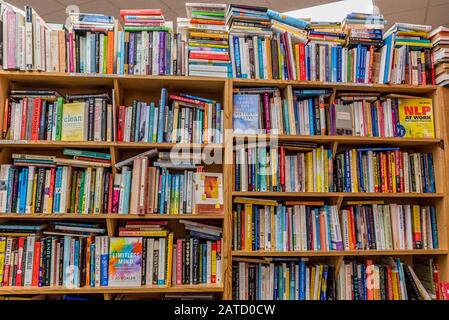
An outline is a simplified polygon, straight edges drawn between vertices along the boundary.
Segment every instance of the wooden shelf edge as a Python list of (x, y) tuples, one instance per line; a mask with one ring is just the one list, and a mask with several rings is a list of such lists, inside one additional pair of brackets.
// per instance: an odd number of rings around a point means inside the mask
[(224, 214), (196, 214), (174, 215), (152, 214), (141, 215), (125, 214), (0, 214), (0, 219), (38, 219), (49, 220), (72, 219), (100, 219), (123, 220), (178, 220), (182, 219), (189, 220), (193, 220), (212, 219), (221, 220), (225, 218)]
[(380, 256), (391, 255), (395, 256), (400, 255), (446, 255), (449, 253), (448, 250), (440, 249), (424, 249), (420, 250), (373, 250), (341, 251), (293, 251), (289, 252), (263, 251), (233, 251), (232, 254), (235, 257), (260, 257), (258, 258), (267, 257), (332, 257), (339, 256), (337, 257), (354, 256)]
[(235, 191), (231, 194), (235, 197), (302, 197), (311, 197), (332, 198), (336, 198), (341, 197), (350, 199), (351, 198), (373, 198), (377, 199), (382, 198), (426, 198), (443, 198), (445, 193), (377, 193), (350, 193), (328, 192), (247, 192)]
[(202, 292), (206, 293), (213, 292), (223, 292), (223, 285), (219, 284), (215, 285), (211, 284), (203, 285), (189, 285), (173, 286), (169, 287), (165, 286), (139, 287), (94, 287), (72, 288), (74, 289), (63, 287), (0, 287), (0, 295), (14, 295), (31, 294), (35, 295), (40, 294), (91, 294), (114, 293), (189, 293)]
[(200, 149), (222, 149), (224, 148), (223, 144), (198, 144), (164, 143), (131, 142), (97, 142), (89, 141), (81, 142), (59, 141), (22, 141), (4, 140), (0, 140), (0, 147), (21, 148), (65, 148), (70, 147), (93, 148), (108, 148), (115, 147), (119, 149), (128, 149), (151, 148), (169, 149), (175, 147), (193, 149), (197, 148)]

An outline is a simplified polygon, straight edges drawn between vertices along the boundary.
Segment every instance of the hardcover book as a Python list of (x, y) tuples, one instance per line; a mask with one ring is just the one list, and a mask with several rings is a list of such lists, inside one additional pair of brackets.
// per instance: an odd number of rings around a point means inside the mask
[(220, 173), (212, 173), (200, 172), (195, 174), (195, 187), (196, 213), (201, 214), (212, 214), (210, 213), (223, 214), (224, 212), (223, 189), (223, 175)]
[(234, 104), (233, 123), (234, 133), (249, 133), (254, 134), (258, 133), (259, 125), (259, 121), (260, 99), (258, 94), (235, 94), (234, 97)]
[(63, 105), (62, 130), (61, 139), (63, 141), (85, 141), (85, 130), (86, 114), (86, 110), (85, 103), (70, 103)]
[(398, 135), (408, 138), (434, 138), (434, 121), (432, 99), (426, 98), (417, 98), (415, 99), (399, 99), (398, 104), (400, 125), (398, 125)]
[(138, 237), (135, 238), (117, 237), (110, 239), (109, 275), (109, 286), (114, 287), (126, 287), (141, 286), (142, 255), (142, 238)]

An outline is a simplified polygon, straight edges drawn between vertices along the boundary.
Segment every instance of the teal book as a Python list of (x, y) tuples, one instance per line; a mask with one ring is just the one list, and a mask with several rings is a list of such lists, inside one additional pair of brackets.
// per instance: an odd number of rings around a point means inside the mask
[(122, 213), (124, 214), (128, 214), (129, 213), (130, 199), (131, 186), (132, 172), (128, 167), (127, 169), (129, 170), (125, 170), (123, 171), (124, 187), (125, 185), (124, 194), (123, 211)]
[(85, 157), (94, 158), (98, 159), (111, 160), (111, 155), (106, 153), (90, 151), (80, 150), (70, 149), (66, 148), (63, 152), (64, 155), (71, 156)]
[(64, 102), (62, 97), (59, 97), (56, 103), (56, 136), (55, 134), (56, 141), (61, 141), (62, 129), (62, 120), (63, 108), (63, 104)]

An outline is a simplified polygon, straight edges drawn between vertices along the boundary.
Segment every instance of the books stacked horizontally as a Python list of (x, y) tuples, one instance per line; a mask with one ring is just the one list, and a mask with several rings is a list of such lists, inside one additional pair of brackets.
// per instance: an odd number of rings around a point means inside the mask
[(73, 213), (96, 214), (108, 212), (110, 189), (111, 172), (106, 168), (110, 166), (104, 158), (110, 155), (96, 152), (73, 150), (65, 150), (66, 154), (76, 154), (75, 159), (57, 158), (53, 156), (18, 154), (13, 154), (14, 165), (1, 165), (0, 170), (1, 183), (5, 186), (0, 192), (0, 213)]
[(437, 294), (439, 285), (438, 280), (438, 268), (434, 259), (432, 258), (416, 256), (412, 258), (412, 263), (402, 261), (398, 258), (384, 257), (378, 262), (368, 259), (364, 261), (356, 261), (344, 260), (340, 267), (336, 281), (336, 298), (340, 300), (429, 300), (437, 298)]
[(222, 77), (226, 78), (231, 77), (231, 69), (229, 53), (228, 35), (225, 24), (225, 14), (226, 4), (204, 3), (186, 3), (187, 16), (190, 20), (187, 26), (188, 66), (188, 76), (207, 76)]
[(161, 9), (125, 9), (119, 11), (124, 23), (124, 32), (119, 32), (118, 38), (119, 44), (117, 55), (117, 73), (122, 74), (155, 75), (172, 75), (172, 56), (171, 52), (175, 50), (173, 47), (173, 23), (165, 20)]
[[(4, 257), (0, 262), (0, 282), (2, 286), (32, 287), (55, 287), (62, 286), (79, 288), (92, 281), (97, 281), (100, 285), (100, 276), (106, 280), (108, 267), (106, 258), (108, 252), (107, 241), (105, 247), (100, 246), (100, 239), (108, 237), (96, 236), (104, 234), (105, 230), (101, 225), (97, 224), (62, 222), (53, 222), (49, 225), (14, 223), (0, 225), (0, 256)], [(89, 267), (94, 260), (99, 265), (95, 271)], [(97, 245), (98, 250), (89, 250)], [(100, 260), (103, 267), (100, 271)]]
[(184, 225), (188, 234), (187, 238), (177, 239), (173, 249), (173, 260), (172, 285), (199, 284), (220, 284), (222, 281), (222, 228), (192, 221), (180, 220), (180, 223)]
[(398, 148), (361, 148), (342, 151), (335, 156), (334, 170), (335, 176), (335, 186), (337, 192), (371, 192), (394, 193), (435, 193), (435, 173), (433, 163), (433, 157), (432, 153), (411, 153), (402, 151)]
[(149, 159), (158, 153), (155, 149), (120, 162), (115, 166), (122, 171), (114, 176), (113, 200), (112, 213), (128, 214), (150, 214), (154, 213), (165, 214), (200, 214), (204, 213), (211, 214), (222, 214), (224, 209), (223, 190), (223, 174), (202, 172), (203, 168), (199, 165), (200, 159), (193, 157), (178, 157), (168, 154), (160, 154), (159, 159), (150, 166)]
[(115, 60), (117, 47), (117, 33), (119, 30), (119, 25), (114, 17), (101, 14), (94, 14), (71, 12), (68, 17), (70, 21), (68, 36), (68, 66), (69, 72), (111, 74), (116, 72), (115, 66), (116, 62)]
[(231, 54), (232, 66), (232, 76), (236, 78), (247, 78), (268, 79), (269, 75), (269, 67), (271, 63), (269, 52), (270, 50), (270, 38), (272, 34), (270, 19), (267, 14), (267, 8), (244, 5), (231, 4), (226, 13), (226, 21), (229, 31), (229, 42)]
[(258, 144), (238, 145), (235, 157), (237, 165), (235, 167), (235, 191), (251, 191), (264, 192), (268, 191), (279, 192), (334, 192), (334, 181), (332, 149), (326, 149), (322, 146), (318, 147), (312, 144), (290, 143), (283, 142), (279, 148), (267, 146), (260, 143)]
[(31, 6), (25, 6), (23, 10), (8, 3), (2, 1), (0, 5), (0, 13), (2, 22), (0, 28), (0, 32), (3, 36), (2, 41), (2, 50), (3, 54), (0, 58), (0, 66), (5, 70), (31, 70), (53, 72), (66, 72), (66, 47), (65, 32), (62, 25), (52, 24), (47, 24)]
[(432, 52), (435, 70), (435, 79), (437, 85), (445, 86), (449, 85), (449, 28), (441, 26), (430, 33), (429, 36), (432, 42)]
[(167, 90), (164, 87), (161, 91), (161, 98), (156, 106), (154, 102), (147, 103), (135, 100), (132, 106), (120, 106), (118, 117), (118, 141), (123, 142), (160, 142), (205, 144), (209, 143), (218, 144), (223, 143), (224, 119), (223, 111), (221, 104), (211, 99), (191, 95), (183, 93), (176, 95), (169, 95)]
[(386, 22), (382, 15), (355, 13), (351, 13), (343, 20), (343, 28), (348, 35), (347, 40), (347, 48), (343, 51), (348, 54), (343, 58), (347, 60), (349, 70), (350, 69), (348, 82), (365, 83), (372, 83), (377, 82), (380, 62), (380, 53), (377, 49), (383, 46), (383, 32)]
[(338, 95), (335, 103), (330, 105), (329, 113), (330, 123), (329, 134), (334, 135), (345, 135), (379, 137), (403, 137), (410, 138), (414, 137), (425, 138), (435, 138), (434, 125), (433, 106), (432, 99), (401, 95), (390, 94), (382, 97), (376, 94), (343, 93)]
[(420, 85), (430, 85), (435, 84), (435, 75), (431, 52), (432, 43), (428, 38), (428, 34), (431, 30), (431, 26), (423, 25), (400, 23), (396, 23), (386, 31), (384, 35), (384, 45), (381, 52), (381, 59), (379, 75), (379, 83), (403, 84)]
[(436, 209), (433, 206), (401, 204), (384, 204), (383, 201), (347, 201), (352, 205), (344, 204), (340, 210), (341, 224), (341, 231), (344, 250), (403, 250), (426, 249), (438, 249), (439, 245), (437, 225)]

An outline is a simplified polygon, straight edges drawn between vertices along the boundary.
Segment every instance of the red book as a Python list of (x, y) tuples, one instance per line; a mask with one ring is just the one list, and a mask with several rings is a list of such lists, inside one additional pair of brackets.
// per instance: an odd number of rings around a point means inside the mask
[(225, 21), (206, 20), (203, 19), (191, 19), (190, 22), (192, 24), (199, 24), (216, 25), (225, 25)]
[(120, 10), (120, 15), (123, 16), (131, 15), (140, 16), (138, 15), (147, 16), (158, 16), (162, 15), (162, 10), (160, 9), (124, 9)]
[(318, 235), (320, 239), (321, 251), (327, 251), (326, 244), (326, 238), (325, 234), (326, 234), (325, 222), (325, 218), (324, 214), (320, 213), (319, 214), (319, 230), (320, 234)]
[(102, 159), (93, 158), (80, 156), (74, 156), (74, 160), (87, 161), (95, 162), (98, 163), (111, 164), (111, 162), (110, 160)]
[(264, 117), (264, 121), (266, 132), (266, 133), (270, 133), (271, 129), (270, 112), (269, 110), (270, 106), (269, 92), (264, 92), (263, 95), (263, 101)]
[(169, 98), (171, 100), (179, 100), (177, 101), (185, 102), (190, 104), (194, 104), (202, 106), (205, 106), (205, 102), (199, 100), (183, 97), (175, 95), (170, 95)]
[(431, 83), (432, 85), (436, 85), (435, 74), (434, 63), (434, 59), (433, 54), (430, 54), (430, 58), (431, 62), (430, 64), (431, 68)]
[(113, 190), (114, 178), (112, 174), (110, 174), (109, 183), (109, 187), (108, 185), (109, 190), (108, 197), (108, 202), (107, 213), (112, 213), (113, 194)]
[(25, 97), (22, 101), (22, 107), (21, 130), (21, 134), (20, 138), (21, 140), (25, 140), (26, 138), (26, 129), (27, 123), (28, 105), (28, 99), (26, 98)]
[(123, 142), (124, 136), (124, 128), (126, 111), (126, 107), (124, 106), (120, 106), (119, 109), (119, 113), (117, 131), (117, 139), (119, 142)]
[(21, 237), (19, 238), (18, 239), (18, 258), (16, 276), (16, 283), (13, 285), (18, 286), (22, 286), (23, 272), (23, 261), (24, 251), (25, 241), (25, 237)]
[(442, 299), (440, 300), (449, 300), (449, 283), (441, 283), (441, 293)]
[(400, 169), (400, 155), (398, 150), (395, 150), (394, 153), (393, 160), (394, 158), (395, 171), (395, 175), (394, 179), (396, 179), (396, 190), (393, 191), (397, 192), (401, 192), (402, 191), (401, 188)]
[[(216, 242), (212, 242), (211, 246), (212, 256), (214, 251), (215, 251), (215, 255), (216, 257), (217, 248), (217, 244)], [(215, 272), (215, 273), (211, 271), (211, 283), (216, 283), (216, 271)], [(216, 270), (216, 268), (214, 269)], [(216, 264), (216, 261), (215, 262)]]
[(190, 52), (189, 57), (189, 59), (197, 59), (208, 60), (212, 60), (229, 61), (229, 54), (227, 53), (210, 53), (194, 52)]
[(41, 252), (41, 242), (37, 240), (36, 242), (35, 240), (34, 251), (33, 260), (32, 279), (32, 286), (37, 287), (39, 284), (40, 261), (41, 260), (40, 256)]
[(387, 298), (388, 300), (392, 300), (394, 299), (393, 292), (393, 287), (391, 267), (388, 266), (386, 267), (387, 271)]
[(367, 300), (374, 300), (374, 271), (373, 260), (369, 259), (367, 260), (366, 261), (366, 282), (367, 296)]
[(182, 276), (182, 245), (183, 241), (182, 239), (178, 239), (177, 242), (177, 247), (176, 270), (176, 284), (178, 285), (182, 285), (183, 281)]
[(281, 146), (280, 149), (280, 180), (282, 191), (285, 191), (285, 151), (283, 146)]
[[(435, 260), (434, 262), (434, 268), (433, 277), (435, 288), (436, 296), (436, 300), (440, 300), (442, 299), (441, 294), (443, 292), (440, 292), (439, 287), (440, 287), (439, 278), (438, 264)], [(446, 290), (447, 293), (449, 293), (449, 291)], [(445, 298), (444, 300), (446, 300)]]
[(306, 76), (306, 72), (305, 53), (305, 45), (304, 43), (300, 43), (299, 46), (299, 54), (300, 72), (300, 78), (299, 80), (305, 81), (307, 80)]
[(351, 206), (349, 215), (350, 227), (350, 236), (351, 234), (350, 240), (351, 238), (350, 245), (350, 249), (352, 250), (356, 250), (356, 237), (355, 224), (354, 211), (352, 206)]
[(379, 126), (380, 136), (383, 137), (385, 136), (384, 117), (384, 109), (382, 103), (378, 102), (378, 110), (379, 122)]
[(146, 221), (148, 220), (142, 221), (136, 221), (132, 220), (134, 221), (127, 221), (126, 224), (127, 227), (131, 227), (135, 225), (168, 225), (168, 221), (167, 220), (163, 221), (156, 220)]
[(41, 112), (42, 104), (42, 100), (41, 98), (38, 98), (34, 99), (34, 110), (32, 122), (32, 140), (38, 140), (39, 136), (39, 131)]
[(53, 212), (53, 203), (55, 186), (55, 182), (56, 168), (54, 167), (52, 167), (50, 173), (50, 182), (49, 195), (49, 199), (51, 199), (50, 206), (49, 208), (50, 212)]

